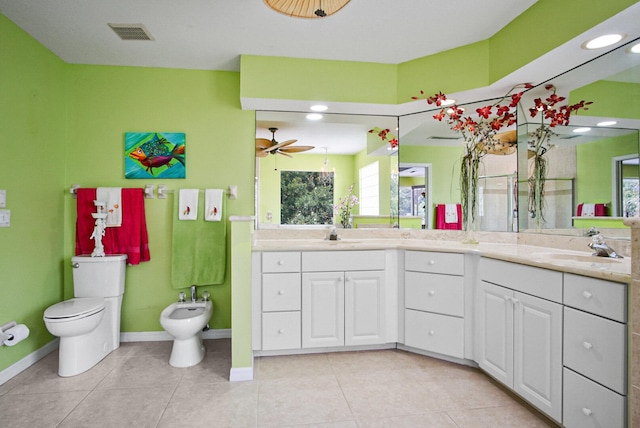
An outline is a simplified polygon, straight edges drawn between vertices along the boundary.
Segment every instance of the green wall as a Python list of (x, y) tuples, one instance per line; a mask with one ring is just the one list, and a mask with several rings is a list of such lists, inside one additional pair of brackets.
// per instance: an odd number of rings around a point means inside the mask
[[(239, 73), (210, 71), (74, 65), (69, 67), (69, 117), (66, 161), (68, 165), (65, 186), (75, 182), (85, 187), (107, 186), (142, 187), (146, 184), (165, 184), (169, 189), (190, 188), (226, 188), (230, 185), (238, 185), (238, 200), (227, 200), (227, 215), (251, 215), (253, 211), (253, 180), (250, 172), (253, 168), (255, 128), (253, 112), (240, 110), (238, 97), (239, 87)], [(151, 261), (127, 268), (127, 281), (122, 314), (122, 331), (130, 332), (162, 330), (158, 320), (161, 310), (178, 297), (170, 282), (173, 194), (166, 199), (150, 199), (145, 202)], [(124, 133), (129, 131), (169, 131), (186, 133), (187, 179), (159, 180), (124, 180)], [(231, 328), (229, 246), (225, 284), (201, 288), (211, 292), (214, 308), (211, 326), (214, 330)], [(75, 202), (66, 196), (65, 260), (72, 255), (74, 238)], [(65, 297), (72, 296), (72, 281), (68, 267), (65, 276)]]
[(2, 131), (4, 159), (0, 172), (0, 189), (6, 189), (6, 209), (11, 210), (11, 227), (0, 229), (0, 326), (13, 320), (27, 325), (30, 329), (30, 338), (12, 347), (0, 346), (0, 371), (45, 345), (52, 339), (44, 326), (42, 316), (45, 308), (62, 300), (63, 265), (69, 264), (63, 253), (64, 231), (64, 200), (66, 152), (65, 123), (66, 99), (65, 95), (67, 65), (0, 14), (0, 92), (2, 99), (0, 106), (0, 127)]
[(612, 158), (617, 156), (638, 153), (638, 136), (636, 132), (628, 135), (607, 139), (592, 143), (576, 145), (576, 162), (577, 166), (576, 179), (576, 203), (610, 203), (612, 199)]

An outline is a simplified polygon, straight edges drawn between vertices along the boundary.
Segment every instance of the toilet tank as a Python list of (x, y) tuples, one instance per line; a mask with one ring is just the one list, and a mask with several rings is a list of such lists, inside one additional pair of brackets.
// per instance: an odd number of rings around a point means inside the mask
[(125, 273), (127, 255), (112, 255), (101, 257), (92, 257), (88, 255), (73, 256), (71, 260), (73, 274), (74, 294), (75, 297), (112, 297), (119, 296), (124, 294)]

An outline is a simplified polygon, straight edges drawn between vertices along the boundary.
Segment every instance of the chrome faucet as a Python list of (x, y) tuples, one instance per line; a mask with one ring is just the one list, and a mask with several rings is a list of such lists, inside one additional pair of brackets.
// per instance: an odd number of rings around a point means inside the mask
[(336, 226), (332, 226), (331, 228), (330, 226), (329, 232), (325, 240), (330, 240), (335, 241), (339, 240), (336, 228), (334, 227)]
[(597, 234), (591, 237), (592, 242), (587, 245), (595, 251), (594, 256), (602, 257), (617, 258), (623, 258), (623, 256), (619, 255), (605, 242), (604, 238), (601, 234)]
[(197, 292), (196, 285), (192, 285), (191, 288), (191, 302), (196, 302), (197, 300)]

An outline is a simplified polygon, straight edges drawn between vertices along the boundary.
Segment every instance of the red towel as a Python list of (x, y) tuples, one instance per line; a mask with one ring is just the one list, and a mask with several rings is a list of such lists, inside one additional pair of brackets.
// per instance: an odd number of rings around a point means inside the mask
[(445, 223), (445, 204), (438, 204), (436, 207), (436, 229), (461, 230), (462, 230), (462, 211), (461, 204), (456, 204), (458, 219), (458, 223)]
[[(127, 264), (136, 265), (145, 261), (150, 261), (150, 256), (144, 206), (144, 190), (140, 188), (122, 188), (122, 227), (106, 227), (103, 242), (105, 254), (127, 254)], [(93, 202), (96, 197), (96, 188), (79, 188), (77, 193), (76, 255), (91, 254), (95, 245), (94, 241), (90, 238), (96, 222), (90, 214), (97, 210)]]
[[(605, 204), (601, 203), (597, 204), (595, 204), (595, 216), (607, 216), (607, 208)], [(579, 217), (582, 216), (583, 203), (580, 203), (577, 208), (577, 213), (575, 214)]]

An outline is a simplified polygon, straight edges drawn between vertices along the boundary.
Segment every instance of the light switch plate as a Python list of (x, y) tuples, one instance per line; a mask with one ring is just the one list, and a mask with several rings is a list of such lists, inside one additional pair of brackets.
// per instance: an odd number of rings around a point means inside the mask
[(2, 208), (6, 207), (6, 190), (2, 189), (0, 191), (0, 208)]
[(0, 210), (0, 227), (9, 227), (10, 225), (10, 210)]

